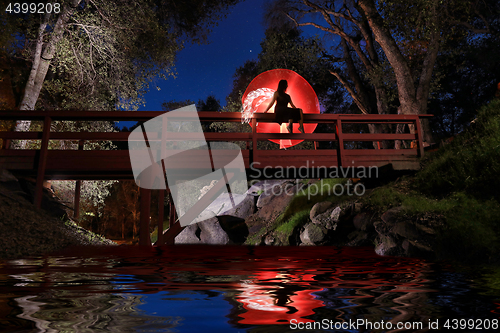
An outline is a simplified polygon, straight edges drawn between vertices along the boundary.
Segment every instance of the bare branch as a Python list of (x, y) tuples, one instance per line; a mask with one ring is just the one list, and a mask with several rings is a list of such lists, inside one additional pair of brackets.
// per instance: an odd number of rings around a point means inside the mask
[(361, 112), (365, 114), (369, 114), (368, 110), (362, 102), (359, 97), (349, 84), (342, 76), (342, 75), (337, 72), (330, 70), (330, 73), (336, 77), (341, 83), (345, 88), (351, 96), (358, 107), (361, 111)]

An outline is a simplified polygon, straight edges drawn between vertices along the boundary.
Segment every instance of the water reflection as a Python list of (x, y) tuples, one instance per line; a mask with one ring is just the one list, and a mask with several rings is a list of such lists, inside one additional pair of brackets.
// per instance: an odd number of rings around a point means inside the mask
[[(273, 328), (278, 331), (288, 330), (291, 321), (304, 323), (319, 322), (326, 319), (336, 322), (363, 319), (373, 322), (428, 322), (439, 318), (482, 317), (498, 318), (498, 305), (489, 298), (476, 296), (466, 280), (447, 271), (436, 272), (436, 265), (418, 259), (378, 257), (371, 248), (294, 247), (171, 246), (151, 249), (124, 247), (92, 249), (77, 249), (59, 256), (18, 260), (0, 263), (0, 316), (5, 332), (94, 332), (98, 331), (123, 332), (190, 332), (202, 330), (206, 332), (256, 331)], [(478, 310), (474, 310), (470, 305), (482, 304)]]

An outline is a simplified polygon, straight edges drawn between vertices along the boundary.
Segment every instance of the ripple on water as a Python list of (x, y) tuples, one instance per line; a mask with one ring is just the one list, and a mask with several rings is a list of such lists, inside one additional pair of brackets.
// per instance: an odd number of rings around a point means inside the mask
[(41, 258), (30, 258), (0, 262), (0, 319), (5, 332), (31, 331), (50, 332), (89, 332), (100, 331), (123, 332), (187, 332), (202, 331), (225, 332), (249, 331), (271, 325), (279, 331), (288, 330), (290, 322), (319, 322), (325, 319), (335, 322), (363, 319), (373, 322), (427, 322), (452, 318), (498, 318), (498, 306), (492, 297), (479, 295), (464, 276), (441, 265), (418, 259), (383, 257), (377, 256), (371, 248), (305, 247), (170, 246), (149, 249), (122, 246), (113, 248), (75, 249), (61, 255)]

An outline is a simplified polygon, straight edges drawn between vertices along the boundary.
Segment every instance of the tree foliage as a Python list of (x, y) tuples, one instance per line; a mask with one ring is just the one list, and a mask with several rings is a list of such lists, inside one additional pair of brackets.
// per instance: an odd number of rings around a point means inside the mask
[[(331, 54), (330, 59), (341, 64), (340, 69), (348, 74), (349, 79), (338, 70), (332, 72), (344, 86), (358, 106), (363, 112), (367, 113), (376, 108), (380, 114), (390, 112), (390, 97), (388, 93), (394, 83), (397, 91), (397, 106), (402, 114), (426, 114), (429, 95), (437, 80), (434, 70), (439, 53), (445, 49), (447, 41), (472, 33), (483, 33), (491, 30), (483, 14), (489, 9), (477, 1), (453, 0), (442, 1), (436, 0), (420, 0), (416, 1), (390, 0), (383, 1), (363, 0), (325, 1), (291, 0), (281, 1), (284, 12), (299, 26), (313, 26), (329, 34), (338, 36), (338, 45), (342, 51), (342, 55)], [(424, 135), (427, 141), (432, 141), (430, 129), (424, 121)], [(375, 99), (370, 96), (370, 90), (375, 91)], [(367, 90), (366, 77), (370, 85)]]
[[(61, 1), (61, 9), (59, 13), (46, 14), (10, 15), (1, 22), (6, 34), (2, 36), (3, 49), (8, 49), (12, 56), (24, 59), (30, 68), (30, 73), (24, 73), (24, 94), (20, 109), (49, 108), (112, 109), (136, 109), (142, 102), (142, 97), (152, 78), (173, 76), (175, 56), (186, 42), (201, 42), (206, 40), (211, 27), (226, 13), (227, 9), (239, 1), (192, 0), (180, 2), (171, 0), (138, 0), (134, 2), (93, 0), (88, 1), (74, 0)], [(38, 98), (41, 91), (43, 99)]]

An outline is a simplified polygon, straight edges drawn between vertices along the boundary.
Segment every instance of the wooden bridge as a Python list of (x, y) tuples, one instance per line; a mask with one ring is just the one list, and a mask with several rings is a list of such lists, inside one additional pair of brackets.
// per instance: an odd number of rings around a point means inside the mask
[[(286, 170), (286, 178), (324, 178), (342, 174), (339, 170), (350, 169), (356, 174), (354, 170), (362, 168), (390, 166), (398, 170), (415, 170), (419, 168), (419, 158), (424, 154), (420, 118), (428, 115), (361, 115), (339, 114), (304, 114), (304, 123), (327, 124), (325, 133), (256, 133), (256, 122), (273, 122), (274, 114), (255, 114), (252, 120), (252, 131), (247, 133), (235, 132), (216, 133), (212, 132), (204, 132), (206, 141), (244, 142), (244, 147), (241, 151), (249, 179), (272, 178)], [(0, 111), (0, 120), (27, 120), (43, 122), (43, 130), (39, 132), (0, 132), (0, 139), (3, 139), (3, 146), (0, 152), (0, 169), (7, 169), (17, 175), (35, 177), (37, 181), (34, 199), (35, 206), (40, 207), (44, 180), (64, 180), (133, 179), (132, 168), (128, 150), (83, 150), (85, 142), (104, 141), (128, 141), (130, 132), (51, 132), (51, 123), (57, 121), (146, 121), (165, 113), (162, 111)], [(402, 124), (413, 125), (415, 133), (395, 134), (346, 133), (345, 128), (352, 124), (382, 124), (391, 125)], [(304, 150), (291, 149), (283, 150), (276, 149), (266, 150), (258, 149), (258, 142), (270, 140), (303, 140), (312, 142), (314, 149)], [(149, 224), (151, 190), (141, 189), (141, 221), (140, 244), (150, 245)], [(197, 112), (201, 122), (241, 122), (241, 113), (219, 112)], [(359, 142), (369, 142), (379, 144), (384, 141), (397, 141), (412, 142), (411, 148), (401, 149), (381, 149), (357, 148)], [(40, 149), (9, 149), (10, 140), (41, 140)], [(176, 222), (165, 233), (159, 232), (158, 244), (173, 243), (173, 239), (183, 228)], [(77, 143), (79, 148), (75, 150), (63, 150), (49, 149), (49, 140), (67, 140)], [(178, 166), (184, 170), (196, 167), (196, 154), (192, 154), (193, 162)], [(77, 182), (75, 201), (75, 215), (78, 216), (79, 182)], [(190, 140), (189, 132), (176, 135), (176, 140)], [(321, 142), (329, 142), (328, 146), (336, 148), (321, 149)], [(159, 221), (163, 221), (163, 204), (159, 209)], [(170, 206), (170, 221), (175, 220), (174, 209)], [(160, 191), (160, 202), (162, 202), (166, 191)], [(148, 138), (154, 140), (155, 133), (148, 134)], [(158, 230), (163, 230), (163, 225), (158, 224)]]

